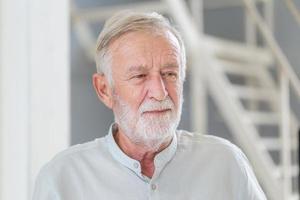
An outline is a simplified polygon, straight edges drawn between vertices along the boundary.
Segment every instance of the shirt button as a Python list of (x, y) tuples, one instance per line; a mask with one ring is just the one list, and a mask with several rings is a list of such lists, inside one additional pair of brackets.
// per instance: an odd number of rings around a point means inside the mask
[(139, 166), (139, 164), (137, 163), (135, 163), (133, 164), (134, 168), (138, 168)]
[(151, 188), (152, 190), (156, 190), (157, 186), (155, 184), (151, 184)]

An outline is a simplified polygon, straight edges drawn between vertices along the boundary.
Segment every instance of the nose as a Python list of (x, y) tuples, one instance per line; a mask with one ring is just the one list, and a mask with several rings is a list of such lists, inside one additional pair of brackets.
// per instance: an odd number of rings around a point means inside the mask
[(163, 100), (167, 97), (168, 93), (166, 89), (165, 83), (163, 79), (160, 74), (152, 77), (151, 78), (148, 83), (148, 94), (150, 98), (153, 98), (158, 101), (162, 101)]

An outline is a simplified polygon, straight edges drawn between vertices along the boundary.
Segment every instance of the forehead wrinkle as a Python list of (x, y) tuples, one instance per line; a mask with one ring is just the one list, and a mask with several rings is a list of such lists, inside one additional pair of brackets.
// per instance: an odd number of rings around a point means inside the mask
[(160, 59), (165, 59), (165, 63), (169, 64), (173, 63), (171, 64), (176, 64), (177, 66), (180, 62), (180, 59), (178, 55), (174, 52), (166, 54), (163, 55), (162, 53), (161, 57), (163, 57)]
[(162, 66), (164, 68), (170, 68), (175, 69), (179, 69), (178, 63), (170, 62), (171, 63), (167, 63)]
[(145, 65), (133, 65), (132, 67), (131, 65), (127, 71), (128, 72), (140, 71), (144, 71), (148, 70), (148, 67)]

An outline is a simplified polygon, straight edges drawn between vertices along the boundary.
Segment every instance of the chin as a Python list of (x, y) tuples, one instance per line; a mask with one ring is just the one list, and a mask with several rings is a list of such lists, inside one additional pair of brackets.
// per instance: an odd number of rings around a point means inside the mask
[(167, 126), (167, 127), (157, 129), (149, 128), (145, 128), (143, 131), (135, 132), (135, 134), (130, 137), (133, 141), (135, 143), (140, 146), (148, 150), (154, 150), (156, 151), (163, 145), (170, 142), (174, 135), (176, 130), (175, 126), (169, 127), (171, 126)]

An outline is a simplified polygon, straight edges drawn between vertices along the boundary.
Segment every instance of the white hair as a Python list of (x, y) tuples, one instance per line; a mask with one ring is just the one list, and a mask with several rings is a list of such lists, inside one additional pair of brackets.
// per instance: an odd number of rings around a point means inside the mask
[(184, 44), (180, 34), (170, 23), (168, 19), (159, 14), (155, 12), (149, 13), (141, 13), (130, 11), (123, 11), (116, 14), (106, 21), (104, 26), (101, 32), (98, 37), (96, 48), (95, 58), (97, 70), (97, 72), (103, 74), (107, 77), (111, 87), (113, 83), (111, 66), (112, 62), (112, 57), (108, 47), (109, 47), (110, 43), (118, 38), (124, 34), (135, 31), (153, 31), (161, 33), (168, 31), (174, 35), (178, 41), (180, 49), (180, 53), (181, 57), (180, 62), (180, 67), (181, 71), (180, 74), (180, 78), (183, 82), (185, 78), (186, 60), (186, 56)]

